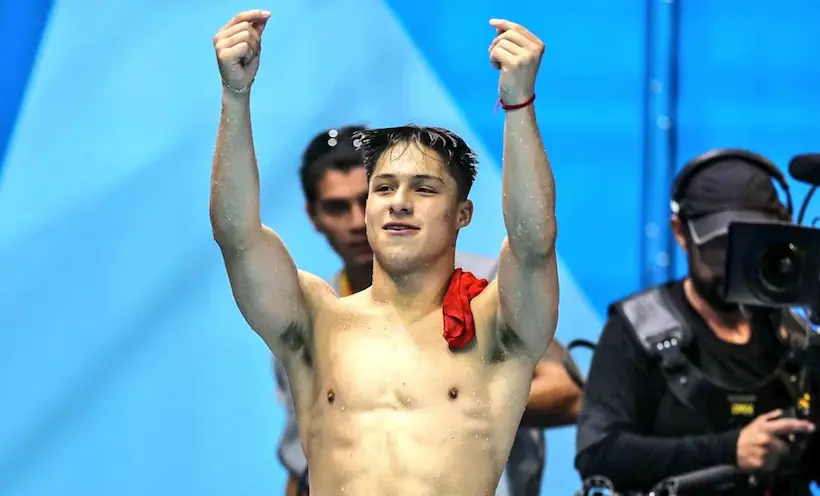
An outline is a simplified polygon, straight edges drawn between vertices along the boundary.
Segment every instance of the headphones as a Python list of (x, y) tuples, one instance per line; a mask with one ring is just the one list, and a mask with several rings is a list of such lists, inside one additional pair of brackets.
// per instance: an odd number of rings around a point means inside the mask
[(788, 184), (783, 174), (775, 164), (761, 155), (746, 150), (736, 149), (719, 149), (706, 152), (687, 162), (675, 178), (672, 185), (672, 195), (670, 207), (674, 214), (684, 217), (687, 209), (686, 202), (682, 199), (690, 182), (701, 171), (716, 163), (732, 160), (742, 161), (765, 172), (780, 185), (785, 194), (787, 203), (786, 208), (790, 218), (793, 214), (793, 206)]

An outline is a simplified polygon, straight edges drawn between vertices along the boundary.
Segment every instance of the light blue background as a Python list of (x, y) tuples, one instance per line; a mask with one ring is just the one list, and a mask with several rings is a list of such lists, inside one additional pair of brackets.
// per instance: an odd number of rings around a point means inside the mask
[[(668, 248), (667, 178), (683, 161), (714, 146), (749, 147), (784, 165), (792, 154), (820, 149), (819, 5), (815, 0), (688, 2), (681, 6), (663, 2), (434, 0), (288, 1), (252, 5), (234, 1), (0, 1), (0, 336), (0, 495), (281, 495), (285, 475), (274, 455), (283, 415), (274, 398), (269, 354), (236, 311), (207, 218), (209, 168), (218, 115), (220, 90), (211, 41), (213, 33), (239, 10), (258, 7), (273, 11), (252, 104), (263, 192), (263, 219), (283, 235), (300, 267), (328, 277), (340, 263), (305, 220), (296, 172), (301, 149), (317, 130), (354, 121), (379, 126), (415, 122), (448, 127), (463, 135), (478, 151), (482, 168), (472, 197), (478, 206), (474, 224), (463, 233), (460, 249), (494, 256), (502, 239), (499, 174), (503, 116), (494, 112), (497, 76), (488, 63), (486, 49), (494, 34), (486, 20), (504, 16), (525, 24), (548, 44), (537, 87), (538, 116), (558, 180), (559, 248), (562, 288), (559, 338), (596, 337), (608, 302), (682, 270), (679, 255), (666, 265), (658, 254)], [(549, 459), (543, 494), (570, 495), (580, 484), (572, 467), (574, 429), (549, 432)], [(795, 186), (798, 202), (807, 188)], [(663, 117), (676, 125), (665, 130)]]

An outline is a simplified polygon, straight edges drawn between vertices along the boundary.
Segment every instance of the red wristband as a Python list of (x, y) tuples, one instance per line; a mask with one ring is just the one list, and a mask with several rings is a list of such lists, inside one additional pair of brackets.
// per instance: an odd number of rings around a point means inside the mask
[(528, 99), (524, 102), (517, 104), (513, 104), (509, 105), (504, 103), (500, 97), (497, 103), (496, 110), (500, 106), (506, 111), (519, 109), (524, 108), (532, 104), (536, 97), (535, 93)]

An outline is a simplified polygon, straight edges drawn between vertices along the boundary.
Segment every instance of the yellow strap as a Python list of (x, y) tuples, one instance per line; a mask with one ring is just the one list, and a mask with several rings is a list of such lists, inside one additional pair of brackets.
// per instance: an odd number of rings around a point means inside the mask
[(352, 293), (351, 285), (344, 271), (342, 271), (339, 276), (339, 286), (340, 292), (342, 297), (350, 296)]

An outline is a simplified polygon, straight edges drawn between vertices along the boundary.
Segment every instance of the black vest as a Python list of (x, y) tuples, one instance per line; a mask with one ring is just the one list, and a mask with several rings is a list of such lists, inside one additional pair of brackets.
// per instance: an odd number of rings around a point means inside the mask
[[(679, 437), (722, 432), (746, 424), (762, 413), (780, 408), (789, 414), (795, 415), (798, 395), (798, 382), (806, 375), (787, 346), (783, 344), (783, 360), (769, 379), (746, 390), (730, 390), (707, 377), (687, 356), (686, 351), (693, 343), (694, 335), (679, 302), (671, 294), (670, 285), (663, 285), (633, 295), (610, 306), (609, 313), (620, 315), (645, 353), (657, 364), (666, 386), (648, 420), (653, 423), (648, 432), (666, 437)], [(812, 333), (805, 321), (791, 312), (772, 312), (766, 316), (767, 322), (752, 322), (757, 325), (765, 325), (778, 332), (779, 342), (802, 341)], [(730, 494), (759, 494), (763, 487), (783, 487), (778, 481), (767, 476), (763, 479), (742, 475), (729, 465), (699, 471), (700, 475), (713, 470), (727, 472), (719, 478), (726, 483), (731, 478), (735, 487), (726, 487)], [(594, 477), (585, 481), (584, 488), (576, 494), (618, 494), (607, 479)], [(802, 484), (796, 478), (794, 484), (788, 483), (788, 479), (778, 479), (799, 494), (809, 494), (808, 483)], [(792, 454), (795, 460), (800, 458), (805, 442), (792, 445)], [(800, 407), (804, 416), (809, 407)], [(752, 484), (757, 487), (752, 493), (748, 484)], [(707, 486), (716, 489), (711, 481)], [(696, 489), (695, 494), (704, 494)]]
[[(686, 432), (661, 432), (665, 435), (693, 435), (719, 432), (744, 425), (763, 413), (795, 404), (797, 397), (796, 381), (798, 369), (789, 362), (785, 346), (783, 362), (770, 379), (746, 390), (729, 388), (712, 380), (690, 361), (684, 351), (693, 344), (693, 334), (679, 306), (671, 296), (668, 284), (638, 293), (612, 305), (610, 310), (622, 316), (645, 352), (657, 362), (667, 386), (666, 390), (658, 405), (656, 426), (667, 414), (678, 413), (682, 407), (687, 410), (688, 425), (684, 422), (675, 428)], [(788, 334), (797, 333), (804, 335), (807, 331), (800, 319), (787, 312), (781, 322), (767, 322), (772, 328)], [(783, 397), (783, 387), (788, 394), (790, 402), (787, 406), (776, 399)]]

